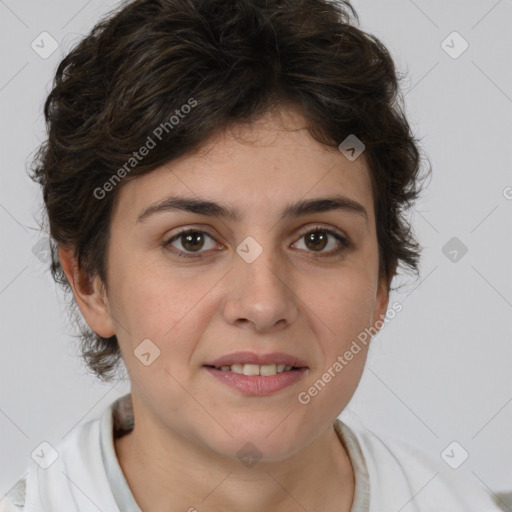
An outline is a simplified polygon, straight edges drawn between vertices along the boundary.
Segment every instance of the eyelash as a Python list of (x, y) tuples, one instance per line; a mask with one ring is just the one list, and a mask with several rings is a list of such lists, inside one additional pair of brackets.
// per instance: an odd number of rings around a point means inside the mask
[[(339, 254), (353, 245), (351, 243), (347, 238), (332, 230), (321, 226), (317, 226), (300, 235), (297, 241), (299, 241), (307, 235), (313, 233), (320, 232), (331, 236), (337, 240), (341, 245), (338, 249), (332, 250), (328, 253), (318, 252), (316, 254), (322, 257), (331, 257)], [(187, 228), (174, 235), (163, 244), (164, 249), (180, 257), (191, 258), (201, 258), (201, 252), (193, 254), (194, 253), (187, 253), (181, 250), (175, 248), (170, 245), (184, 235), (194, 233), (199, 233), (204, 234), (213, 240), (216, 240), (205, 231), (198, 229), (191, 229)], [(315, 253), (315, 251), (306, 251), (309, 252)]]

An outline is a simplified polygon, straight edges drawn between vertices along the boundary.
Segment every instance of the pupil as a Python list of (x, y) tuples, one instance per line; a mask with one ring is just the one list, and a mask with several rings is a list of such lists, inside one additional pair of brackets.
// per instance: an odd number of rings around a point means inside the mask
[(200, 249), (203, 245), (202, 234), (198, 232), (193, 232), (195, 233), (189, 233), (184, 236), (185, 240), (183, 244), (183, 245), (187, 250), (191, 250), (192, 251)]
[[(326, 246), (327, 238), (323, 232), (318, 231), (308, 234), (310, 235), (306, 237), (306, 244), (307, 246), (311, 242), (312, 242), (313, 246), (309, 248), (313, 248), (322, 249)], [(321, 242), (320, 246), (316, 244), (319, 240)]]

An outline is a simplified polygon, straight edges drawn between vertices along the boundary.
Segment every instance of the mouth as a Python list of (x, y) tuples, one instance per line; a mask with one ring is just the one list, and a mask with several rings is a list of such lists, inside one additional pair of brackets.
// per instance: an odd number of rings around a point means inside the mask
[(309, 368), (305, 361), (285, 353), (259, 354), (248, 352), (238, 352), (220, 358), (203, 366), (210, 374), (228, 386), (248, 395), (269, 395), (290, 386), (300, 380)]
[(209, 365), (205, 365), (205, 367), (225, 372), (232, 372), (240, 375), (253, 376), (271, 376), (285, 372), (300, 370), (304, 367), (300, 367), (282, 364), (274, 364), (276, 363), (262, 365), (247, 363), (217, 366)]

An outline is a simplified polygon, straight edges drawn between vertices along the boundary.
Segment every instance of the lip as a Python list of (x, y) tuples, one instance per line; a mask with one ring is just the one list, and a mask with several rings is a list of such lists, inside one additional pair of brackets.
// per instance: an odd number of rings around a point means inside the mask
[[(203, 368), (214, 377), (224, 384), (241, 392), (247, 395), (257, 396), (270, 395), (286, 388), (294, 384), (301, 379), (309, 368), (306, 362), (300, 358), (286, 353), (278, 352), (263, 354), (247, 351), (239, 351), (221, 357), (203, 365)], [(249, 376), (228, 371), (222, 371), (219, 367), (245, 363), (250, 364), (264, 365), (271, 364), (282, 364), (293, 367), (293, 370), (286, 371), (270, 376), (260, 376), (253, 375)]]
[(205, 366), (204, 369), (214, 377), (230, 387), (235, 389), (247, 395), (257, 396), (268, 395), (282, 390), (298, 382), (305, 374), (308, 369), (304, 367), (280, 373), (270, 376), (248, 376), (228, 371), (224, 371), (214, 368)]
[(211, 366), (219, 368), (222, 366), (230, 366), (234, 364), (245, 364), (243, 363), (260, 365), (273, 364), (283, 364), (294, 367), (307, 369), (308, 367), (307, 363), (303, 360), (295, 356), (280, 352), (276, 352), (264, 354), (258, 354), (254, 352), (246, 351), (239, 351), (221, 357), (211, 362), (205, 363), (204, 366)]

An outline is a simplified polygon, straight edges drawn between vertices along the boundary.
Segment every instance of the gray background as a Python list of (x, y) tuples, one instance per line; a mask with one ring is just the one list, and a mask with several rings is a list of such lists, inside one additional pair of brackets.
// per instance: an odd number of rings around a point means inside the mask
[[(374, 340), (365, 376), (344, 417), (364, 422), (371, 430), (415, 443), (437, 456), (454, 440), (469, 453), (469, 458), (458, 470), (493, 491), (512, 490), (512, 371), (511, 315), (512, 311), (512, 172), (509, 154), (512, 143), (512, 0), (435, 1), (417, 0), (355, 0), (362, 28), (380, 37), (390, 49), (400, 71), (407, 73), (403, 86), (409, 119), (433, 165), (433, 177), (423, 197), (411, 213), (416, 233), (424, 248), (420, 280), (406, 278), (402, 289), (390, 298), (403, 304), (403, 309)], [(58, 61), (115, 2), (99, 0), (48, 0), (43, 2), (0, 0), (1, 57), (0, 92), (1, 123), (0, 266), (1, 355), (0, 360), (0, 499), (13, 486), (31, 462), (30, 453), (44, 440), (55, 446), (74, 426), (98, 416), (109, 403), (130, 390), (126, 381), (103, 385), (88, 375), (78, 355), (63, 300), (49, 274), (44, 252), (33, 250), (43, 236), (38, 229), (41, 201), (38, 188), (27, 178), (26, 169), (34, 150), (43, 138), (42, 104)], [(43, 60), (30, 45), (45, 30), (59, 43), (55, 53)], [(464, 43), (453, 32), (457, 31), (470, 47), (456, 58)], [(462, 256), (461, 243), (468, 249)]]

